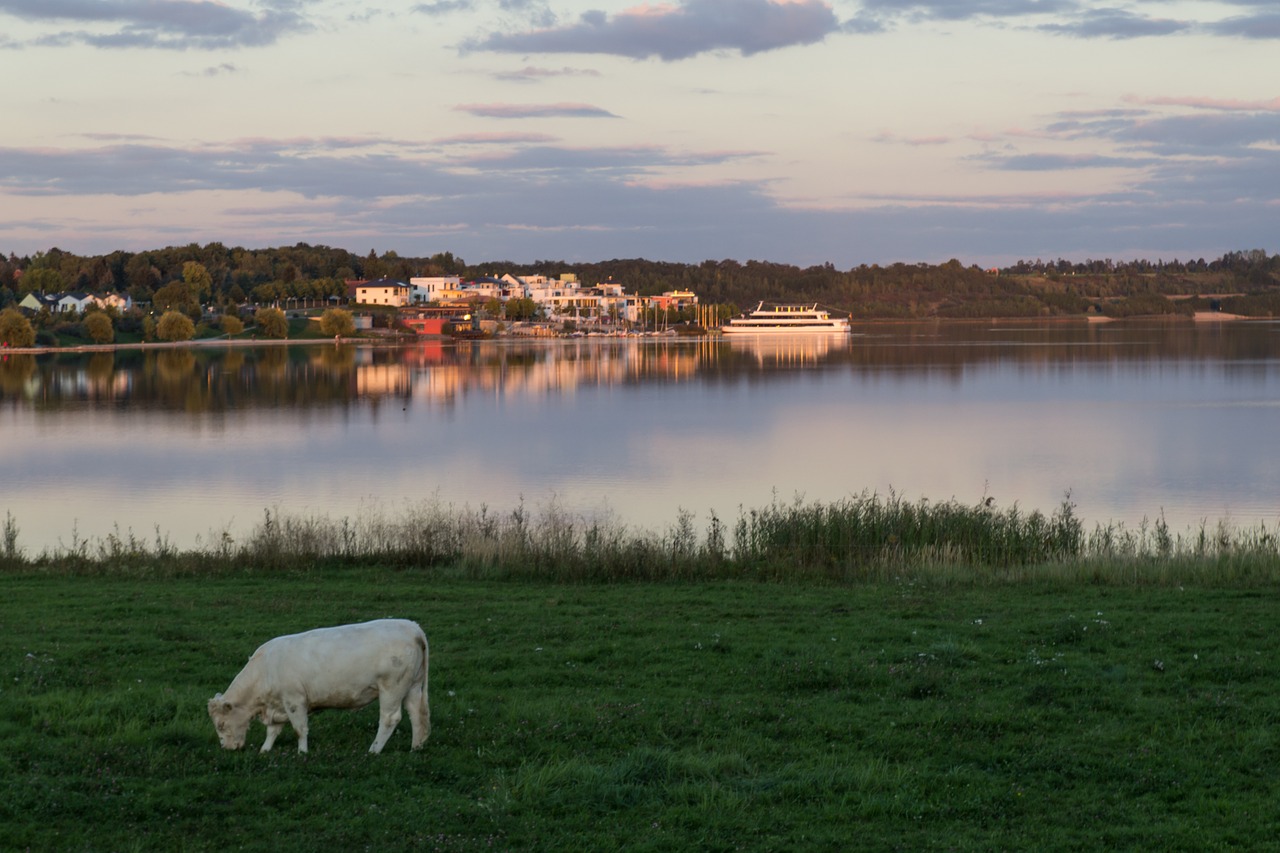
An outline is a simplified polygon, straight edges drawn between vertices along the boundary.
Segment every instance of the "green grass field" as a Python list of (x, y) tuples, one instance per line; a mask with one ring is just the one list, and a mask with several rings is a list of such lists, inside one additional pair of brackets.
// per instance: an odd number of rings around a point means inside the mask
[[(443, 570), (333, 568), (154, 579), (20, 572), (0, 576), (0, 850), (503, 850), (1262, 849), (1276, 844), (1280, 640), (1276, 585), (1093, 584), (1079, 581), (947, 584), (892, 579), (840, 585), (749, 581), (558, 583), (449, 577)], [(366, 752), (376, 730), (376, 710), (320, 713), (312, 719), (310, 754), (299, 755), (290, 730), (266, 756), (257, 752), (265, 730), (255, 722), (245, 752), (221, 751), (204, 708), (260, 642), (284, 632), (394, 615), (419, 620), (431, 640), (432, 737), (421, 752), (410, 752), (407, 719), (379, 757)]]

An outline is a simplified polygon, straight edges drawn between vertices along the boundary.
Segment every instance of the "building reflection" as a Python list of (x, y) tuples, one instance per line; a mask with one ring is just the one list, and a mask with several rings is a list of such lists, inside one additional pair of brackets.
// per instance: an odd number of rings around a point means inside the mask
[(327, 344), (113, 351), (88, 354), (6, 355), (0, 359), (0, 405), (55, 410), (68, 405), (139, 407), (192, 413), (246, 410), (260, 407), (337, 408), (396, 401), (404, 405), (453, 406), (469, 395), (528, 397), (571, 396), (582, 389), (625, 384), (785, 380), (800, 370), (837, 369), (898, 381), (912, 375), (961, 381), (968, 370), (999, 364), (1022, 372), (1059, 369), (1083, 363), (1103, 369), (1152, 370), (1202, 369), (1206, 359), (1226, 365), (1227, 375), (1277, 371), (1275, 328), (1267, 324), (1239, 324), (1232, 330), (1198, 328), (1190, 324), (1114, 324), (1108, 325), (919, 323), (867, 325), (846, 336), (582, 339), (469, 341), (431, 340), (402, 346)]

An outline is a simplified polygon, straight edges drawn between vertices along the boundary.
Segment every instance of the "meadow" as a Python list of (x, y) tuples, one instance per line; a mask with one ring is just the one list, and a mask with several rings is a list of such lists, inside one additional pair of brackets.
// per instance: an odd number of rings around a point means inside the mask
[[(0, 850), (313, 849), (540, 850), (1260, 849), (1274, 844), (1279, 697), (1276, 557), (1265, 552), (1266, 533), (1235, 538), (1136, 536), (1152, 550), (1123, 553), (1124, 531), (1084, 533), (1064, 509), (1032, 523), (1016, 512), (987, 531), (1002, 550), (977, 563), (957, 534), (991, 508), (899, 506), (890, 514), (899, 524), (864, 574), (818, 558), (817, 540), (836, 535), (799, 506), (785, 534), (752, 515), (725, 542), (675, 526), (642, 546), (621, 537), (612, 575), (589, 529), (561, 531), (561, 556), (581, 558), (561, 578), (540, 558), (478, 546), (417, 560), (274, 551), (263, 543), (298, 549), (315, 525), (267, 517), (252, 553), (185, 555), (127, 540), (87, 545), (81, 553), (25, 557), (10, 538), (0, 569)], [(431, 638), (432, 736), (422, 751), (410, 752), (407, 719), (379, 757), (366, 754), (377, 727), (376, 710), (321, 712), (312, 719), (310, 754), (299, 755), (290, 730), (264, 755), (257, 723), (243, 752), (221, 751), (204, 706), (262, 641), (280, 633), (386, 616), (415, 618)], [(921, 510), (959, 513), (929, 545), (907, 537)], [(547, 548), (548, 519), (531, 526), (516, 517), (496, 526), (495, 535), (516, 524)], [(665, 560), (673, 572), (636, 571), (644, 553)], [(1036, 535), (1015, 549), (1010, 533), (1028, 529)], [(765, 528), (788, 548), (767, 552)]]

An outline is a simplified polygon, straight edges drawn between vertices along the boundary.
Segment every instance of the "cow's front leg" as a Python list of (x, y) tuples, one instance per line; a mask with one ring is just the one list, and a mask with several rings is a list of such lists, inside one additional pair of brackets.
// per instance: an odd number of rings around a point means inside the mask
[(306, 706), (300, 702), (290, 702), (285, 705), (288, 719), (298, 736), (298, 751), (305, 754), (308, 750), (307, 738), (308, 734), (308, 712)]
[(284, 727), (283, 722), (268, 722), (266, 725), (267, 731), (266, 738), (261, 748), (262, 752), (270, 751), (273, 746), (276, 739)]

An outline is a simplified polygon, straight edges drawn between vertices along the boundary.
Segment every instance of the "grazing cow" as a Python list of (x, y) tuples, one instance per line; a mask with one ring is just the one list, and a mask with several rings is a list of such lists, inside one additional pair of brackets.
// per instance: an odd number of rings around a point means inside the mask
[(380, 708), (379, 729), (369, 751), (379, 753), (401, 719), (401, 706), (408, 712), (412, 730), (412, 748), (418, 749), (430, 734), (428, 687), (429, 652), (427, 639), (419, 625), (409, 620), (387, 619), (320, 629), (270, 639), (259, 647), (224, 693), (216, 694), (207, 704), (223, 749), (242, 749), (251, 720), (258, 718), (268, 727), (261, 751), (269, 751), (287, 721), (298, 734), (298, 750), (304, 753), (308, 750), (308, 711), (329, 708), (357, 709), (378, 699)]

